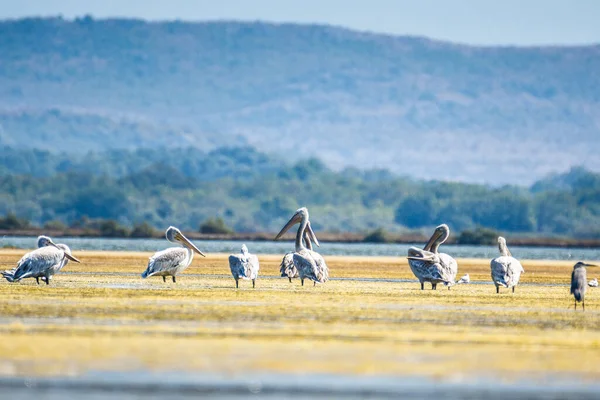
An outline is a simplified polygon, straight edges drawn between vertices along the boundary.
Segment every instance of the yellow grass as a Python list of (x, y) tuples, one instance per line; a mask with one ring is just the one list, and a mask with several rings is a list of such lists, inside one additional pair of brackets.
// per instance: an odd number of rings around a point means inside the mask
[[(492, 284), (475, 284), (421, 291), (417, 282), (334, 280), (320, 286), (301, 286), (296, 279), (291, 285), (286, 279), (260, 278), (254, 291), (248, 281), (236, 290), (228, 269), (226, 254), (197, 257), (176, 284), (158, 278), (140, 279), (150, 253), (108, 252), (75, 252), (83, 264), (68, 264), (65, 273), (55, 276), (49, 287), (31, 280), (16, 284), (0, 283), (0, 375), (76, 375), (92, 370), (160, 370), (244, 374), (245, 370), (287, 373), (330, 373), (341, 374), (422, 376), (453, 380), (473, 376), (510, 380), (560, 373), (576, 374), (582, 379), (600, 379), (600, 290), (589, 288), (586, 312), (574, 311), (567, 287), (573, 262), (523, 261), (525, 273), (515, 295), (505, 290), (498, 296)], [(332, 278), (414, 279), (403, 257), (327, 257)], [(473, 281), (490, 281), (488, 260), (459, 259), (459, 275), (468, 272)], [(281, 256), (260, 256), (262, 276), (277, 275)], [(23, 250), (1, 250), (0, 265), (10, 267), (21, 257)]]

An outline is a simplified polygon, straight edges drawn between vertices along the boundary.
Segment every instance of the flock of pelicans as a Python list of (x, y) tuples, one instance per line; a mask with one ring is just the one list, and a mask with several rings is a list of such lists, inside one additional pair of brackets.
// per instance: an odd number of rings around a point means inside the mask
[[(289, 279), (300, 278), (302, 286), (305, 279), (313, 280), (314, 285), (324, 283), (329, 280), (329, 270), (323, 257), (312, 248), (312, 244), (319, 246), (317, 238), (311, 227), (307, 207), (299, 208), (276, 236), (276, 241), (295, 224), (299, 224), (295, 240), (295, 250), (285, 254), (281, 263), (281, 276)], [(439, 252), (439, 247), (448, 239), (450, 231), (447, 225), (443, 224), (436, 228), (432, 236), (422, 249), (414, 247), (409, 248), (407, 257), (410, 268), (419, 281), (423, 291), (425, 282), (432, 284), (432, 290), (436, 290), (437, 284), (441, 283), (449, 288), (457, 283), (469, 283), (468, 273), (456, 283), (458, 268), (456, 260), (448, 254)], [(65, 244), (55, 244), (48, 236), (39, 236), (37, 249), (24, 255), (13, 269), (2, 272), (3, 277), (10, 282), (17, 282), (26, 278), (35, 278), (38, 284), (40, 279), (49, 285), (52, 276), (61, 270), (69, 261), (80, 262)], [(180, 244), (184, 247), (172, 247), (156, 253), (149, 259), (147, 269), (141, 274), (142, 278), (153, 276), (162, 276), (164, 282), (169, 275), (175, 283), (176, 276), (191, 264), (195, 253), (206, 256), (176, 228), (171, 226), (166, 231), (166, 239), (171, 242)], [(520, 262), (512, 256), (503, 237), (498, 237), (500, 256), (492, 259), (490, 264), (492, 279), (498, 294), (501, 287), (512, 289), (513, 294), (524, 270)], [(250, 253), (244, 244), (240, 254), (229, 256), (230, 269), (238, 289), (240, 280), (251, 280), (254, 288), (258, 276), (259, 264), (257, 256)], [(571, 292), (575, 300), (575, 310), (579, 301), (585, 311), (585, 294), (587, 286), (598, 286), (597, 278), (587, 283), (586, 266), (596, 266), (578, 261), (574, 266), (571, 278)]]

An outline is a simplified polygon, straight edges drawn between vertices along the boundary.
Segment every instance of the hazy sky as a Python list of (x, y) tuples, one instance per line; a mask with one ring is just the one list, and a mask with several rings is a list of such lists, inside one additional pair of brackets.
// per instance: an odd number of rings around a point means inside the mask
[(435, 38), (473, 44), (579, 44), (600, 43), (600, 0), (353, 0), (135, 0), (0, 0), (0, 18), (15, 18), (24, 16), (61, 14), (68, 19), (88, 13), (96, 17), (118, 16), (135, 17), (154, 20), (173, 19), (192, 20), (223, 19), (275, 21), (280, 22), (324, 23), (343, 26), (356, 29), (397, 34), (423, 35)]

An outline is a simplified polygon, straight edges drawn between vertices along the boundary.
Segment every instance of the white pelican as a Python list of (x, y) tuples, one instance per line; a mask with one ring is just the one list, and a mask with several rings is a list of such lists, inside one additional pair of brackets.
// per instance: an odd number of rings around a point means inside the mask
[(591, 280), (587, 284), (591, 287), (598, 287), (598, 282), (597, 278), (595, 278)]
[[(294, 251), (291, 251), (285, 254), (280, 265), (280, 269), (281, 277), (288, 277), (290, 283), (292, 282), (292, 278), (298, 278), (298, 272), (293, 262), (293, 257)], [(317, 243), (319, 243), (311, 227), (310, 220), (307, 223), (307, 228), (304, 234), (304, 242), (307, 249), (312, 251), (312, 244), (311, 239)]]
[[(314, 284), (328, 281), (328, 268), (322, 256), (317, 252), (307, 249), (303, 243), (303, 239), (309, 220), (308, 208), (302, 207), (295, 212), (295, 213), (274, 239), (277, 240), (296, 223), (300, 223), (296, 236), (295, 243), (295, 251), (292, 256), (293, 263), (297, 270), (303, 286), (305, 278), (312, 280)], [(315, 236), (314, 238), (315, 244), (319, 245)]]
[(596, 265), (584, 263), (585, 262), (577, 262), (573, 268), (571, 279), (571, 284), (570, 293), (574, 295), (574, 299), (575, 311), (577, 306), (577, 302), (582, 302), (582, 307), (585, 312), (585, 304), (584, 300), (587, 287), (586, 282), (587, 284), (586, 267), (596, 267)]
[(229, 261), (230, 269), (236, 283), (236, 288), (239, 288), (239, 279), (243, 279), (246, 280), (251, 279), (253, 288), (255, 287), (255, 282), (258, 276), (259, 268), (259, 261), (256, 255), (249, 253), (246, 245), (244, 243), (242, 246), (240, 255), (229, 255)]
[(37, 239), (39, 248), (24, 255), (19, 261), (16, 268), (5, 271), (1, 274), (10, 282), (17, 282), (26, 278), (35, 278), (38, 284), (41, 277), (48, 285), (52, 276), (63, 268), (69, 260), (80, 263), (80, 261), (72, 255), (68, 246), (64, 244), (55, 244), (48, 236), (41, 236)]
[(172, 276), (172, 281), (176, 283), (176, 275), (186, 269), (192, 263), (194, 252), (205, 257), (205, 255), (180, 232), (177, 228), (170, 226), (166, 231), (166, 238), (169, 242), (182, 244), (185, 247), (172, 247), (155, 253), (149, 260), (147, 268), (142, 274), (142, 278), (146, 278), (155, 275), (163, 277), (163, 281), (166, 282), (166, 276)]
[(500, 257), (492, 259), (490, 263), (492, 279), (496, 287), (496, 292), (499, 293), (499, 287), (502, 286), (507, 288), (511, 288), (514, 294), (515, 288), (519, 281), (521, 273), (525, 272), (520, 262), (512, 256), (507, 247), (505, 238), (500, 236), (498, 239), (498, 245), (500, 253)]
[(470, 283), (470, 277), (468, 273), (461, 277), (459, 281), (457, 281), (457, 284), (466, 284)]
[(449, 228), (445, 223), (435, 228), (433, 235), (422, 250), (415, 247), (408, 248), (408, 263), (414, 275), (418, 278), (421, 285), (421, 290), (424, 290), (424, 282), (431, 282), (432, 286), (432, 290), (436, 290), (438, 282), (450, 287), (455, 284), (455, 280), (458, 270), (458, 266), (456, 260), (447, 254), (438, 252), (439, 246), (446, 241), (450, 234)]

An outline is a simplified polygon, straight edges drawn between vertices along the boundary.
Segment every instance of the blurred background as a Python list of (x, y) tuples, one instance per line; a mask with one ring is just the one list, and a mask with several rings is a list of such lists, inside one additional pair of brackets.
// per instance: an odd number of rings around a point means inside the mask
[(3, 2), (0, 15), (0, 231), (48, 230), (114, 236), (149, 236), (172, 224), (187, 230), (221, 234), (277, 231), (298, 206), (308, 206), (318, 231), (361, 234), (377, 241), (426, 230), (443, 221), (456, 231), (494, 238), (497, 230), (527, 237), (600, 238), (600, 29), (600, 3), (593, 1), (371, 1), (365, 2), (321, 1), (96, 1), (35, 1)]

